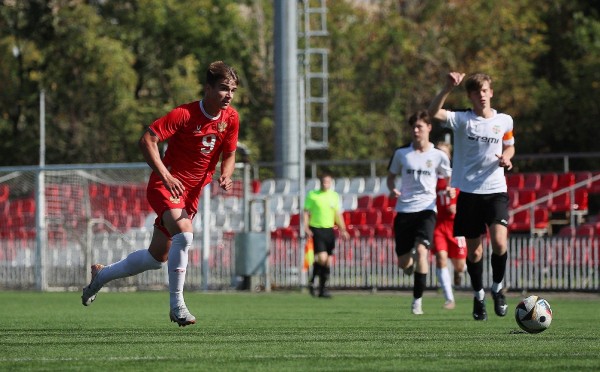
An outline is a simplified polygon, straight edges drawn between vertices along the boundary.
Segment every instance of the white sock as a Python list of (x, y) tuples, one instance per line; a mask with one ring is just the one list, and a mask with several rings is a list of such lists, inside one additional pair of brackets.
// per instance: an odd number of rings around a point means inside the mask
[(177, 233), (172, 237), (172, 241), (170, 250), (168, 254), (168, 272), (169, 282), (170, 304), (171, 308), (184, 305), (183, 291), (188, 261), (188, 252), (193, 240), (193, 233), (189, 232)]
[(485, 292), (482, 288), (481, 290), (477, 291), (474, 292), (474, 297), (478, 299), (480, 301), (484, 300), (485, 296)]
[(503, 285), (501, 281), (501, 283), (497, 283), (493, 282), (491, 289), (493, 293), (498, 293), (501, 289), (502, 291)]
[(116, 279), (132, 276), (148, 270), (154, 270), (162, 268), (164, 263), (158, 261), (154, 259), (147, 249), (133, 251), (124, 259), (103, 268), (98, 274), (94, 283), (100, 288), (107, 283)]
[(454, 298), (451, 283), (449, 271), (448, 266), (443, 268), (437, 268), (436, 271), (437, 277), (443, 292), (446, 301), (454, 301)]
[(413, 298), (413, 304), (418, 305), (420, 306), (422, 303), (422, 297), (420, 298)]

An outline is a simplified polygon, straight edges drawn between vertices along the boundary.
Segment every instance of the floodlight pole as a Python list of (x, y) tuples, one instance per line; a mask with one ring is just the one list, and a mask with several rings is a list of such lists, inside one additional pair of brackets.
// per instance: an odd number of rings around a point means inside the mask
[(40, 122), (39, 145), (39, 168), (36, 174), (35, 196), (36, 202), (35, 216), (36, 224), (36, 265), (35, 269), (36, 287), (37, 291), (46, 291), (48, 286), (45, 269), (47, 242), (47, 231), (45, 215), (45, 175), (44, 173), (45, 165), (45, 92), (42, 88), (40, 92)]

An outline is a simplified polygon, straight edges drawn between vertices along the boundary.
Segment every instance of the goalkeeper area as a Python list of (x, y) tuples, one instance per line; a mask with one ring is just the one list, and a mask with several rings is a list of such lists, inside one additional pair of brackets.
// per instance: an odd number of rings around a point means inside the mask
[(443, 298), (441, 294), (426, 292), (423, 303), (425, 315), (413, 316), (410, 312), (411, 295), (401, 293), (340, 293), (330, 300), (319, 300), (294, 291), (263, 293), (187, 293), (186, 302), (198, 319), (198, 324), (181, 328), (168, 321), (168, 293), (147, 291), (132, 293), (101, 293), (91, 307), (82, 307), (76, 293), (0, 292), (0, 327), (2, 331), (0, 354), (0, 370), (9, 371), (59, 370), (168, 371), (194, 370), (211, 371), (379, 371), (418, 370), (422, 371), (507, 370), (516, 371), (531, 368), (543, 370), (597, 370), (600, 363), (599, 297), (595, 294), (534, 293), (548, 299), (555, 316), (549, 329), (539, 334), (526, 334), (517, 325), (512, 313), (521, 296), (510, 294), (507, 298), (510, 310), (508, 316), (501, 318), (491, 314), (487, 322), (476, 322), (471, 318), (472, 293), (458, 293), (455, 311), (442, 310)]

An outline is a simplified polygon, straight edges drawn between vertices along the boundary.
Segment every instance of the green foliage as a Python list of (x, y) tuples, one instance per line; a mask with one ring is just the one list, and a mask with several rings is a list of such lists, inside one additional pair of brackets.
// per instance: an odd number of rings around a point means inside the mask
[[(79, 293), (0, 292), (0, 325), (1, 331), (0, 370), (103, 370), (126, 371), (204, 370), (209, 371), (365, 371), (400, 370), (444, 371), (453, 370), (523, 370), (525, 365), (544, 370), (596, 370), (600, 361), (599, 329), (595, 326), (600, 320), (596, 306), (600, 305), (597, 295), (545, 294), (555, 313), (550, 329), (538, 334), (526, 334), (517, 327), (512, 314), (501, 318), (491, 314), (487, 322), (475, 322), (471, 316), (472, 298), (470, 294), (457, 294), (457, 308), (452, 311), (442, 310), (443, 295), (426, 292), (423, 302), (425, 314), (421, 316), (410, 315), (411, 294), (407, 293), (367, 294), (334, 293), (333, 300), (314, 299), (305, 294), (286, 292), (263, 294), (233, 293), (202, 293), (187, 291), (186, 303), (199, 320), (196, 325), (180, 328), (168, 320), (168, 296), (158, 292), (101, 293), (92, 306), (85, 308), (80, 304)], [(512, 310), (521, 296), (509, 294), (508, 303)]]
[[(224, 60), (237, 69), (242, 81), (233, 103), (241, 117), (240, 139), (251, 151), (253, 161), (275, 161), (273, 138), (274, 67), (273, 62), (273, 2), (265, 0), (218, 0), (26, 1), (1, 1), (0, 16), (0, 76), (3, 86), (0, 95), (0, 135), (9, 139), (0, 143), (0, 165), (36, 164), (39, 133), (39, 90), (46, 89), (47, 163), (62, 163), (143, 161), (136, 144), (145, 127), (174, 106), (200, 98), (206, 65), (214, 60)], [(327, 37), (314, 38), (312, 46), (329, 48), (329, 98), (330, 145), (327, 150), (309, 151), (306, 158), (324, 160), (365, 159), (387, 159), (395, 147), (409, 141), (404, 124), (410, 113), (425, 107), (441, 86), (444, 75), (451, 70), (488, 72), (494, 79), (494, 107), (514, 116), (518, 154), (578, 151), (596, 151), (596, 142), (588, 133), (595, 131), (600, 81), (599, 12), (594, 3), (583, 0), (492, 2), (473, 0), (458, 1), (362, 2), (342, 0), (327, 2)], [(469, 103), (460, 88), (447, 101), (448, 108), (467, 108)], [(444, 134), (436, 129), (434, 141)]]

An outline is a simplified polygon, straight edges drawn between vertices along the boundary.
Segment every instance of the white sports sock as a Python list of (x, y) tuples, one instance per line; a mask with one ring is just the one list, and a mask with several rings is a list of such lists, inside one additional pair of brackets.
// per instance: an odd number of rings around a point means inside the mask
[(497, 283), (493, 282), (491, 289), (493, 293), (498, 293), (501, 289), (502, 291), (503, 285), (501, 281), (501, 283)]
[(474, 297), (478, 299), (480, 301), (484, 300), (485, 296), (485, 292), (482, 288), (481, 290), (477, 291), (474, 292)]
[(154, 259), (147, 249), (133, 251), (124, 259), (103, 268), (98, 274), (94, 283), (101, 287), (112, 280), (132, 276), (148, 270), (154, 270), (162, 268), (164, 263), (158, 261)]
[(188, 252), (193, 240), (193, 233), (189, 232), (175, 234), (172, 238), (171, 247), (168, 256), (168, 273), (169, 281), (170, 303), (171, 308), (178, 306), (185, 305), (183, 294), (186, 272), (188, 261)]
[(448, 266), (443, 268), (437, 268), (436, 271), (437, 277), (443, 292), (446, 301), (454, 301), (454, 298), (451, 283), (449, 271)]
[(420, 298), (414, 298), (413, 296), (413, 302), (411, 302), (415, 305), (419, 305), (419, 307), (422, 303), (422, 297)]

